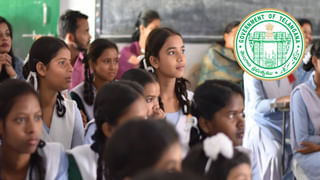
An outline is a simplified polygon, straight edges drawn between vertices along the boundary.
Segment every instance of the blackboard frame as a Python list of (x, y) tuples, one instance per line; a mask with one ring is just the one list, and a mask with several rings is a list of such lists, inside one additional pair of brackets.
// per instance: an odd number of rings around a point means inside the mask
[[(104, 16), (103, 11), (103, 3), (108, 1), (110, 0), (96, 0), (96, 16), (95, 18), (96, 22), (96, 27), (95, 32), (96, 38), (107, 38), (113, 41), (118, 42), (131, 42), (131, 34), (117, 35), (113, 35), (101, 33), (102, 32)], [(222, 40), (223, 36), (222, 34), (220, 35), (194, 35), (182, 34), (184, 41), (188, 43), (210, 43)], [(299, 9), (297, 11), (299, 15), (298, 17), (301, 17), (311, 19), (311, 20), (313, 24), (313, 29), (315, 30), (313, 34), (313, 40), (319, 40), (320, 38), (320, 18), (317, 18), (311, 14), (306, 13), (302, 13)], [(293, 12), (290, 12), (290, 6), (289, 8), (285, 7), (280, 8), (280, 9), (290, 13), (290, 14)], [(313, 0), (313, 3), (318, 4), (320, 5), (320, 2)], [(314, 8), (309, 6), (304, 9), (310, 8)], [(292, 9), (297, 8), (295, 7), (291, 7)], [(252, 1), (250, 0), (243, 0), (246, 1)], [(268, 7), (271, 8), (277, 8), (275, 7)], [(231, 0), (226, 0), (229, 1), (233, 1)], [(242, 19), (238, 19), (236, 20), (240, 20)], [(300, 15), (305, 15), (303, 16)]]

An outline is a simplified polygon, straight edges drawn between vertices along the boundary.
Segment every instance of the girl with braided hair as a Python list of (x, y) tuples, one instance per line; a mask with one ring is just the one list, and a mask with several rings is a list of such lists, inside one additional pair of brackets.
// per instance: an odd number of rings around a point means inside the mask
[(40, 100), (36, 91), (26, 82), (18, 80), (9, 79), (0, 84), (0, 136), (1, 140), (0, 151), (0, 179), (18, 179), (41, 180), (58, 180), (67, 179), (67, 171), (68, 161), (61, 144), (55, 143), (46, 143), (40, 139), (42, 127), (42, 112), (40, 106)]
[(69, 88), (71, 80), (71, 76), (73, 68), (70, 62), (71, 55), (67, 45), (62, 40), (52, 37), (42, 37), (34, 42), (29, 52), (29, 58), (27, 62), (24, 66), (23, 73), (28, 82), (30, 82), (38, 92), (40, 97), (40, 102), (43, 114), (43, 122), (42, 139), (47, 142), (60, 142), (66, 149), (70, 149), (78, 145), (83, 145), (84, 132), (81, 114), (74, 101), (64, 98), (60, 91), (66, 90)]
[(146, 118), (147, 114), (147, 106), (143, 92), (143, 87), (134, 82), (121, 80), (119, 81), (111, 82), (103, 85), (98, 92), (94, 104), (94, 116), (95, 120), (91, 123), (88, 124), (89, 128), (95, 129), (93, 136), (93, 144), (87, 144), (75, 148), (70, 151), (69, 160), (69, 179), (71, 180), (75, 179), (80, 180), (80, 179), (91, 180), (102, 180), (103, 174), (103, 152), (105, 144), (119, 126), (130, 119), (137, 117)]
[(185, 49), (182, 37), (179, 33), (169, 28), (161, 28), (155, 29), (148, 35), (146, 46), (145, 59), (141, 61), (140, 67), (155, 74), (159, 80), (160, 88), (160, 95), (166, 115), (166, 119), (175, 126), (179, 134), (181, 143), (183, 147), (183, 155), (185, 155), (188, 149), (189, 137), (191, 127), (193, 123), (193, 118), (189, 118), (187, 116), (190, 112), (190, 100), (192, 99), (193, 93), (187, 90), (187, 80), (183, 78), (184, 68), (186, 64)]
[[(117, 46), (112, 42), (106, 39), (97, 39), (91, 43), (88, 50), (88, 57), (85, 63), (85, 81), (81, 83), (71, 90), (70, 96), (76, 101), (79, 109), (85, 114), (87, 120), (89, 121), (93, 119), (93, 108), (94, 100), (96, 93), (100, 88), (102, 86), (106, 83), (110, 82), (114, 80), (118, 71), (119, 66), (118, 63), (118, 59), (119, 55)], [(92, 71), (91, 73), (90, 68)]]

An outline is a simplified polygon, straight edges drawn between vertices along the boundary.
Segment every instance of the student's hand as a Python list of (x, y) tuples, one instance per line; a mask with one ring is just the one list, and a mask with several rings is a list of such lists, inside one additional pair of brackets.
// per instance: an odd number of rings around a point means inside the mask
[(0, 54), (0, 72), (4, 69), (5, 69), (7, 73), (10, 78), (15, 78), (17, 75), (11, 63), (11, 60), (12, 62), (11, 56), (5, 53), (4, 54)]
[(284, 96), (280, 97), (276, 99), (276, 103), (290, 103), (290, 96)]
[(135, 65), (139, 65), (140, 61), (137, 57), (137, 56), (132, 55), (129, 59), (128, 62), (131, 64)]
[(164, 119), (165, 117), (165, 112), (158, 106), (154, 106), (153, 109), (153, 118), (160, 119)]
[(307, 154), (315, 152), (320, 151), (320, 145), (310, 142), (301, 142), (301, 145), (305, 147), (295, 150), (298, 152), (303, 154)]

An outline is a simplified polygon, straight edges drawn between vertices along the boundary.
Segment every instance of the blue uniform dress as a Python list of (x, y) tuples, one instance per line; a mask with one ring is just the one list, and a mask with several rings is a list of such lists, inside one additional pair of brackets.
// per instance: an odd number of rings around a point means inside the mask
[[(275, 81), (268, 81), (268, 82), (256, 79), (245, 73), (244, 78), (245, 106), (245, 112), (246, 116), (245, 121), (245, 133), (243, 141), (243, 146), (251, 150), (253, 155), (252, 179), (267, 180), (277, 180), (282, 179), (281, 174), (281, 144), (283, 115), (281, 111), (277, 111), (271, 107), (271, 104), (275, 102), (278, 97), (291, 95), (290, 93), (294, 84), (290, 84), (287, 78)], [(292, 179), (293, 177), (288, 164), (287, 165), (287, 169), (285, 179)], [(287, 149), (286, 155), (291, 155), (291, 149), (289, 146)], [(288, 130), (286, 135), (289, 136)], [(289, 124), (289, 119), (286, 124)]]
[(320, 110), (319, 112), (320, 104), (320, 98), (316, 94), (315, 90), (316, 86), (314, 82), (314, 76), (312, 75), (307, 82), (300, 85), (292, 92), (291, 99), (291, 140), (292, 150), (294, 154), (293, 159), (297, 162), (298, 166), (302, 169), (306, 176), (311, 180), (318, 180), (320, 177), (320, 162), (320, 152), (316, 152), (308, 154), (297, 153), (295, 150), (303, 147), (299, 144), (302, 142), (311, 142), (316, 144), (320, 144)]
[[(182, 157), (184, 157), (186, 156), (188, 151), (189, 151), (189, 146), (190, 134), (191, 128), (193, 124), (193, 117), (183, 114), (182, 108), (180, 108), (179, 111), (170, 113), (166, 113), (166, 120), (174, 126), (176, 130), (179, 135), (179, 140), (182, 147)], [(193, 92), (189, 91), (187, 91), (188, 99), (190, 102), (193, 98)]]

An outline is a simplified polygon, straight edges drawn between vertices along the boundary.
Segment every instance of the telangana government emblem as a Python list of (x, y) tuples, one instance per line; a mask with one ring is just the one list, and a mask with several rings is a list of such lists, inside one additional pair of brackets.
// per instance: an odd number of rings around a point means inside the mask
[(243, 20), (240, 24), (234, 40), (234, 52), (238, 62), (242, 69), (257, 79), (266, 80), (276, 80), (290, 75), (299, 65), (303, 59), (305, 46), (303, 35), (300, 25), (297, 22), (291, 15), (283, 11), (275, 9), (262, 9), (252, 13)]

